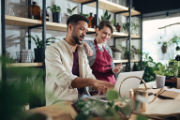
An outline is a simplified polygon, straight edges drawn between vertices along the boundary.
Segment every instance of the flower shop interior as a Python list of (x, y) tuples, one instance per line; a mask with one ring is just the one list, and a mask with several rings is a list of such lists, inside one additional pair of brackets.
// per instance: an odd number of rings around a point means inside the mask
[[(1, 0), (0, 5), (1, 6), (0, 13), (1, 20), (0, 29), (0, 51), (1, 55), (0, 59), (1, 63), (0, 84), (0, 115), (3, 120), (103, 120), (180, 120), (180, 31), (180, 0), (86, 0)], [(102, 83), (103, 89), (102, 91), (93, 82), (90, 86), (87, 82), (83, 89), (89, 91), (86, 97), (79, 96), (79, 88), (73, 87), (73, 82), (67, 79), (72, 79), (72, 70), (75, 64), (70, 64), (70, 73), (66, 72), (68, 68), (63, 60), (67, 55), (63, 50), (59, 60), (60, 62), (56, 65), (53, 61), (48, 65), (50, 59), (54, 60), (53, 55), (56, 48), (49, 52), (50, 48), (63, 41), (73, 48), (67, 41), (69, 37), (77, 43), (76, 38), (72, 35), (68, 36), (70, 32), (70, 24), (72, 24), (74, 34), (76, 26), (81, 22), (73, 23), (66, 21), (75, 15), (80, 16), (87, 21), (86, 26), (82, 44), (75, 44), (79, 53), (79, 46), (83, 47), (86, 58), (78, 58), (78, 60), (82, 59), (84, 63), (78, 62), (78, 75), (85, 74), (89, 71), (93, 76), (94, 72), (91, 72), (92, 66), (89, 66), (90, 62), (86, 63), (89, 58), (87, 50), (94, 52), (91, 45), (83, 44), (87, 41), (91, 41), (95, 45), (94, 49), (98, 49), (99, 45), (96, 41), (101, 31), (99, 22), (106, 21), (111, 25), (112, 31), (108, 40), (104, 42), (101, 48), (106, 52), (106, 47), (110, 49), (111, 67), (112, 76), (116, 80), (111, 90), (107, 87)], [(54, 86), (50, 83), (46, 84), (49, 77), (58, 84)], [(88, 66), (89, 69), (81, 72), (81, 66)], [(48, 97), (56, 103), (47, 104), (47, 97)], [(65, 73), (58, 69), (51, 69), (61, 66)], [(96, 54), (95, 62), (97, 62), (98, 50), (92, 54)], [(70, 85), (65, 89), (59, 88), (66, 84)], [(48, 87), (53, 87), (56, 91), (48, 91)], [(46, 58), (47, 53), (51, 53), (50, 57)], [(70, 96), (77, 92), (77, 97)], [(75, 52), (71, 51), (72, 59)], [(114, 74), (114, 69), (120, 70)], [(62, 97), (56, 101), (59, 94)], [(49, 76), (49, 71), (54, 73)], [(66, 61), (67, 63), (71, 58), (69, 57)], [(86, 74), (83, 79), (88, 78)], [(62, 82), (61, 78), (66, 80)], [(116, 66), (113, 69), (112, 65)], [(93, 90), (90, 91), (91, 86)]]

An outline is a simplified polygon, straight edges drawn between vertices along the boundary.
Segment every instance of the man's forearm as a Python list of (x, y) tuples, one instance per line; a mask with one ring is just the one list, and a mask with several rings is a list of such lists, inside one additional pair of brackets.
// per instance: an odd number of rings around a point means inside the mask
[(71, 82), (71, 86), (74, 88), (80, 88), (88, 86), (92, 86), (93, 84), (94, 79), (87, 78), (83, 78), (77, 77)]

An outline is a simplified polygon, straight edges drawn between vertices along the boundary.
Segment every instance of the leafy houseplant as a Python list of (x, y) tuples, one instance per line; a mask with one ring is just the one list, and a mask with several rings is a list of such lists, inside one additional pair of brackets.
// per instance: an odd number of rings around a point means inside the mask
[(180, 78), (180, 61), (174, 60), (175, 59), (170, 59), (169, 62), (169, 68), (173, 71), (174, 75), (176, 78)]
[(52, 13), (53, 17), (53, 22), (56, 22), (61, 23), (62, 14), (61, 13), (61, 7), (59, 6), (53, 5), (52, 7), (50, 6), (47, 7), (47, 9), (50, 9)]
[[(42, 57), (43, 53), (43, 40), (42, 39), (40, 40), (39, 36), (36, 35), (35, 37), (33, 36), (28, 37), (31, 38), (34, 40), (34, 41), (37, 47), (37, 48), (34, 49), (35, 53), (35, 60), (33, 61), (38, 62), (42, 62), (43, 60), (43, 55)], [(50, 40), (52, 39), (56, 39), (60, 40), (60, 39), (53, 37), (49, 37), (48, 39), (47, 37), (45, 42), (47, 47), (48, 46), (52, 43), (53, 43), (55, 42)], [(43, 36), (42, 37), (43, 39)]]
[[(140, 25), (133, 23), (135, 22), (131, 22), (131, 33), (134, 31), (132, 30), (136, 31), (137, 31), (137, 30), (139, 26)], [(127, 24), (126, 22), (123, 26), (123, 28), (128, 34), (129, 30), (129, 27), (130, 25), (128, 21)]]
[[(143, 78), (145, 81), (146, 82), (154, 81), (156, 77), (156, 74), (154, 72), (155, 70), (159, 70), (159, 67), (163, 65), (159, 62), (157, 63), (154, 62), (152, 57), (147, 54), (149, 53), (143, 53), (142, 70), (143, 68), (144, 72)], [(140, 63), (138, 66), (140, 67)]]
[[(125, 59), (129, 59), (129, 53), (128, 49), (127, 48), (122, 46), (123, 45), (119, 45), (122, 50), (124, 53), (124, 57)], [(130, 52), (131, 56), (132, 59), (132, 55), (131, 52), (132, 54), (132, 51), (130, 51), (131, 53)]]
[(165, 76), (173, 76), (174, 75), (173, 71), (169, 71), (167, 65), (165, 66), (163, 65), (159, 67), (159, 70), (155, 70), (154, 73), (158, 74), (156, 75)]
[(103, 16), (101, 16), (101, 20), (108, 20), (109, 21), (111, 17), (111, 14), (108, 15), (108, 11), (106, 10)]
[(69, 13), (65, 15), (68, 16), (70, 16), (74, 13), (77, 8), (77, 6), (76, 6), (71, 9), (70, 4), (69, 6), (69, 2), (68, 4), (67, 13)]
[(159, 42), (157, 43), (163, 45), (161, 47), (162, 53), (165, 53), (163, 54), (167, 53), (167, 49), (170, 44), (171, 46), (171, 42), (169, 41), (165, 41), (163, 42)]

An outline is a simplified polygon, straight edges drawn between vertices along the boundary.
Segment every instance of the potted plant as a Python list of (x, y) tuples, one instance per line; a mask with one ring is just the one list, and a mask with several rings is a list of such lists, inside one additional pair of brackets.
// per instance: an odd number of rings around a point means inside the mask
[(114, 58), (117, 60), (121, 60), (121, 51), (116, 47), (112, 47), (111, 45), (111, 48), (114, 54)]
[[(34, 49), (35, 54), (35, 58), (34, 62), (42, 62), (43, 60), (43, 53), (44, 55), (43, 46), (43, 40), (42, 39), (40, 40), (39, 36), (36, 35), (34, 38), (34, 36), (30, 36), (30, 39), (31, 37), (34, 41), (37, 47), (37, 48)], [(53, 43), (55, 42), (50, 40), (52, 39), (56, 39), (61, 40), (59, 39), (54, 37), (53, 37), (46, 38), (46, 39), (45, 43), (46, 41), (46, 46), (48, 46), (52, 43)]]
[(177, 80), (177, 88), (180, 89), (180, 61), (174, 60), (175, 59), (170, 59), (169, 62), (169, 67), (174, 73), (174, 77), (176, 78), (171, 78), (171, 80), (176, 82)]
[(53, 22), (56, 22), (61, 23), (62, 14), (61, 13), (61, 7), (59, 6), (53, 5), (52, 7), (50, 6), (47, 7), (47, 9), (50, 9), (52, 13), (53, 18)]
[(162, 53), (165, 53), (163, 54), (167, 53), (168, 46), (172, 44), (171, 43), (170, 41), (166, 41), (162, 42), (159, 42), (157, 43), (163, 45), (161, 47)]
[(173, 75), (172, 71), (169, 71), (167, 65), (166, 66), (162, 65), (163, 66), (160, 66), (159, 70), (154, 71), (155, 74), (156, 72), (156, 82), (157, 88), (163, 88), (165, 84), (166, 75), (167, 76), (173, 76)]
[(75, 11), (77, 8), (77, 6), (76, 6), (71, 9), (70, 4), (69, 6), (69, 2), (68, 4), (67, 13), (69, 14), (64, 14), (68, 17), (71, 16)]

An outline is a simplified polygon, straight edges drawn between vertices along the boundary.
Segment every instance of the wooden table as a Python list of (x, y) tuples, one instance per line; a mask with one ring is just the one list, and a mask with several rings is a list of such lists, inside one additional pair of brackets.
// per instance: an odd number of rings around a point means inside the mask
[[(61, 103), (47, 106), (43, 107), (41, 107), (29, 110), (29, 112), (33, 112), (34, 113), (39, 112), (37, 113), (42, 113), (52, 118), (51, 120), (73, 120), (76, 116), (77, 114), (73, 107), (71, 105), (72, 102), (63, 102), (65, 103)], [(132, 114), (129, 120), (136, 120), (137, 115), (136, 114)]]

